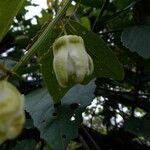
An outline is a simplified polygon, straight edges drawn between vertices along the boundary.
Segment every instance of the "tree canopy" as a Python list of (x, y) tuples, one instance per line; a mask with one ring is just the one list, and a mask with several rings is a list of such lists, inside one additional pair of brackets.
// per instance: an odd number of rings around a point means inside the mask
[[(8, 139), (0, 145), (0, 150), (97, 150), (132, 150), (150, 150), (150, 52), (150, 0), (54, 0), (47, 0), (47, 4), (48, 8), (41, 11), (41, 16), (35, 15), (30, 19), (26, 19), (27, 7), (31, 6), (36, 10), (37, 5), (28, 0), (15, 0), (11, 1), (5, 0), (0, 0), (0, 80), (6, 80), (15, 86), (25, 97), (25, 104), (24, 108), (25, 114), (25, 123), (22, 131), (20, 135), (13, 139)], [(87, 76), (82, 83), (74, 84), (70, 84), (66, 87), (61, 87), (57, 80), (55, 71), (53, 67), (54, 63), (53, 43), (60, 37), (66, 35), (76, 35), (81, 37), (84, 41), (85, 49), (90, 58), (93, 60), (94, 70), (91, 75)], [(0, 142), (4, 134), (1, 130), (3, 121), (0, 117)], [(0, 103), (3, 99), (2, 93), (0, 90)], [(81, 66), (77, 58), (76, 64)], [(33, 25), (33, 19), (37, 21)], [(67, 60), (61, 63), (63, 66)], [(75, 69), (78, 71), (79, 66)], [(74, 46), (73, 49), (78, 49)]]

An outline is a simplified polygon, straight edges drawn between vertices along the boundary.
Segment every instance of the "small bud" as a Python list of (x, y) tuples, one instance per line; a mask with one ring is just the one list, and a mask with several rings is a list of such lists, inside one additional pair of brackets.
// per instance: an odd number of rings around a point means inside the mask
[(85, 49), (84, 43), (83, 39), (79, 36), (73, 35), (66, 35), (59, 38), (54, 42), (53, 47), (53, 52), (54, 56), (53, 63), (53, 68), (58, 82), (61, 87), (66, 87), (71, 84), (80, 83), (84, 80), (85, 77), (90, 75), (93, 73), (94, 67), (92, 58), (89, 56)]
[(20, 94), (18, 90), (10, 83), (4, 80), (2, 81), (0, 81), (0, 144), (9, 139), (12, 139), (19, 135), (21, 133), (23, 126), (23, 125), (25, 121), (24, 104), (24, 96)]

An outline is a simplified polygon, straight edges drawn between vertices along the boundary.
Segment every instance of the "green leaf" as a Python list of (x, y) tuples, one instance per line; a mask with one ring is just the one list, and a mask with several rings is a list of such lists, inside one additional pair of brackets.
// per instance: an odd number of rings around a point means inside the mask
[(29, 37), (24, 35), (20, 35), (16, 37), (15, 40), (17, 47), (22, 48), (26, 48), (28, 44), (30, 39), (29, 38)]
[(44, 23), (50, 21), (48, 20), (52, 19), (52, 17), (50, 13), (44, 10), (42, 10), (41, 14), (42, 12), (42, 17), (38, 18), (38, 20), (39, 24), (43, 25)]
[(33, 140), (29, 139), (31, 140), (24, 140), (17, 142), (17, 145), (12, 149), (15, 150), (35, 150), (36, 147), (36, 143), (37, 144), (35, 140)]
[(83, 17), (80, 19), (80, 23), (89, 30), (91, 29), (91, 26), (90, 21), (88, 17)]
[(124, 46), (130, 49), (131, 51), (136, 52), (140, 55), (144, 57), (145, 58), (150, 58), (150, 26), (148, 25), (137, 25), (139, 26), (135, 26), (124, 29), (124, 30), (121, 36), (121, 41), (122, 41)]
[(100, 8), (102, 4), (102, 0), (75, 0), (76, 2), (80, 2), (82, 4), (86, 6), (98, 8)]
[(72, 5), (67, 9), (66, 14), (67, 17), (73, 16), (72, 15), (74, 12), (76, 6)]
[(5, 34), (6, 34), (10, 27), (13, 21), (14, 15), (15, 17), (17, 13), (21, 7), (24, 1), (25, 0), (0, 0), (0, 42)]
[(132, 4), (130, 3), (134, 1), (132, 0), (114, 0), (113, 2), (116, 6), (118, 9), (122, 9), (126, 7), (130, 4)]
[(80, 36), (84, 39), (86, 49), (90, 55), (93, 59), (94, 63), (94, 72), (93, 76), (95, 77), (96, 76), (113, 78), (118, 80), (123, 79), (124, 75), (123, 67), (121, 65), (118, 60), (115, 56), (112, 51), (106, 44), (102, 39), (102, 38), (98, 36), (94, 33), (90, 31), (89, 31), (78, 23), (73, 21), (70, 21), (66, 26), (67, 33), (70, 34), (76, 34)]
[(138, 136), (142, 136), (146, 138), (150, 138), (150, 131), (149, 133), (150, 129), (150, 116), (148, 115), (143, 116), (145, 117), (139, 118), (130, 118), (125, 124), (125, 129)]
[[(94, 97), (93, 92), (94, 94), (95, 86), (94, 81), (92, 81), (87, 85), (85, 86), (81, 85), (77, 85), (70, 89), (63, 98), (62, 100), (62, 104), (58, 107), (54, 107), (52, 99), (49, 95), (46, 89), (40, 89), (33, 92), (29, 94), (26, 98), (26, 109), (29, 113), (31, 116), (34, 122), (35, 127), (39, 129), (41, 137), (42, 138), (46, 141), (53, 150), (61, 150), (65, 149), (67, 145), (70, 140), (76, 138), (78, 135), (78, 126), (82, 121), (82, 113), (86, 107), (86, 106), (90, 104)], [(74, 117), (74, 120), (71, 120), (72, 117)]]

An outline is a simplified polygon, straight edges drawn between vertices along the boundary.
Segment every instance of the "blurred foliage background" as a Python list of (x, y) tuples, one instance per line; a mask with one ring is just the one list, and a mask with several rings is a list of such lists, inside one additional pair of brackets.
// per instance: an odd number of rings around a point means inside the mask
[[(75, 0), (67, 10), (64, 17), (55, 28), (58, 31), (54, 31), (52, 39), (56, 38), (55, 33), (63, 31), (69, 33), (71, 32), (68, 22), (71, 20), (75, 21), (90, 33), (92, 32), (104, 40), (106, 45), (110, 48), (123, 66), (125, 75), (123, 80), (115, 80), (112, 78), (106, 76), (107, 72), (97, 77), (93, 82), (96, 84), (86, 86), (87, 91), (85, 92), (81, 90), (81, 94), (83, 99), (87, 94), (90, 100), (84, 99), (83, 105), (84, 109), (72, 113), (72, 118), (74, 114), (77, 116), (79, 112), (83, 114), (78, 117), (78, 133), (75, 137), (71, 135), (70, 139), (66, 139), (66, 134), (62, 136), (62, 144), (64, 139), (67, 146), (62, 147), (59, 142), (54, 141), (48, 142), (53, 136), (57, 138), (56, 128), (53, 132), (48, 135), (43, 134), (49, 132), (50, 128), (43, 129), (43, 126), (37, 121), (32, 118), (35, 114), (31, 111), (34, 107), (33, 103), (29, 106), (27, 102), (26, 122), (22, 134), (17, 138), (11, 141), (7, 141), (0, 146), (0, 150), (47, 150), (51, 148), (55, 150), (63, 149), (72, 150), (132, 150), (150, 150), (150, 58), (150, 0)], [(21, 57), (25, 55), (33, 44), (41, 34), (48, 22), (54, 19), (57, 13), (64, 6), (64, 1), (60, 2), (59, 0), (47, 0), (48, 9), (41, 11), (41, 16), (34, 16), (30, 19), (26, 19), (27, 6), (33, 6), (36, 12), (36, 5), (29, 0), (25, 0), (17, 15), (14, 19), (10, 29), (0, 42), (0, 64), (5, 65), (8, 70), (14, 67)], [(39, 56), (37, 52), (28, 63), (19, 70), (17, 75), (10, 75), (9, 79), (23, 94), (27, 95), (30, 93), (41, 88), (45, 85), (43, 82), (43, 78), (40, 67), (41, 67), (41, 59), (46, 56)], [(40, 98), (41, 93), (37, 90), (36, 94), (30, 95), (28, 100), (32, 100), (31, 96), (38, 101), (34, 103), (36, 105), (40, 99), (47, 99), (47, 91)], [(74, 110), (78, 109), (78, 102), (71, 102), (64, 102), (63, 113), (65, 109), (67, 111), (63, 114), (68, 117), (67, 109), (70, 110), (64, 106), (68, 104)], [(109, 57), (106, 60), (102, 58), (96, 57), (97, 60), (106, 62), (110, 68), (113, 67), (113, 63)], [(87, 92), (90, 88), (88, 87), (93, 87), (94, 101)], [(71, 126), (67, 126), (67, 121), (64, 125), (70, 132), (75, 129)], [(12, 72), (7, 71), (5, 72), (0, 72), (0, 75), (7, 74), (12, 74)], [(39, 118), (46, 113), (40, 114), (40, 110), (36, 109), (36, 113), (41, 115)], [(51, 86), (56, 94), (60, 91)], [(75, 93), (76, 89), (73, 89), (72, 96), (73, 98)], [(89, 41), (89, 46), (93, 44), (94, 41)], [(92, 34), (88, 34), (89, 38), (93, 36)], [(38, 108), (43, 105), (40, 102)], [(57, 143), (51, 147), (51, 143)], [(49, 51), (43, 53), (46, 55)], [(61, 120), (62, 116), (60, 116), (59, 121)], [(84, 29), (79, 27), (81, 31)], [(44, 105), (41, 109), (45, 109)], [(100, 49), (104, 47), (97, 47)], [(100, 67), (97, 72), (101, 70)], [(46, 77), (49, 75), (45, 73)], [(33, 119), (35, 122), (33, 125)]]

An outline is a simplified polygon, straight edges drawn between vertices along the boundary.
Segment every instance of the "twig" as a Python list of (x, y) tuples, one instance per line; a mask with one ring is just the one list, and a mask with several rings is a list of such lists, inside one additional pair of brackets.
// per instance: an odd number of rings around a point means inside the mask
[(89, 149), (88, 145), (84, 139), (80, 134), (79, 136), (80, 140), (83, 145), (83, 146), (85, 149), (86, 150), (90, 150), (90, 147)]
[(47, 27), (43, 32), (41, 35), (33, 45), (30, 49), (27, 54), (23, 56), (19, 62), (20, 63), (17, 63), (13, 69), (13, 71), (17, 72), (19, 69), (21, 67), (30, 60), (33, 55), (40, 49), (38, 48), (42, 46), (41, 45), (45, 44), (46, 39), (51, 32), (54, 27), (61, 19), (65, 13), (67, 9), (70, 5), (72, 1), (73, 0), (68, 0), (65, 4), (64, 6), (58, 13), (54, 19), (55, 20), (53, 20), (49, 23)]
[(105, 0), (105, 2), (103, 4), (99, 14), (96, 19), (93, 25), (92, 30), (93, 31), (95, 27), (97, 22), (102, 16), (105, 9), (109, 3), (109, 0)]
[(84, 127), (82, 127), (83, 130), (92, 143), (96, 150), (100, 150), (100, 148), (99, 147), (93, 139), (92, 137)]

